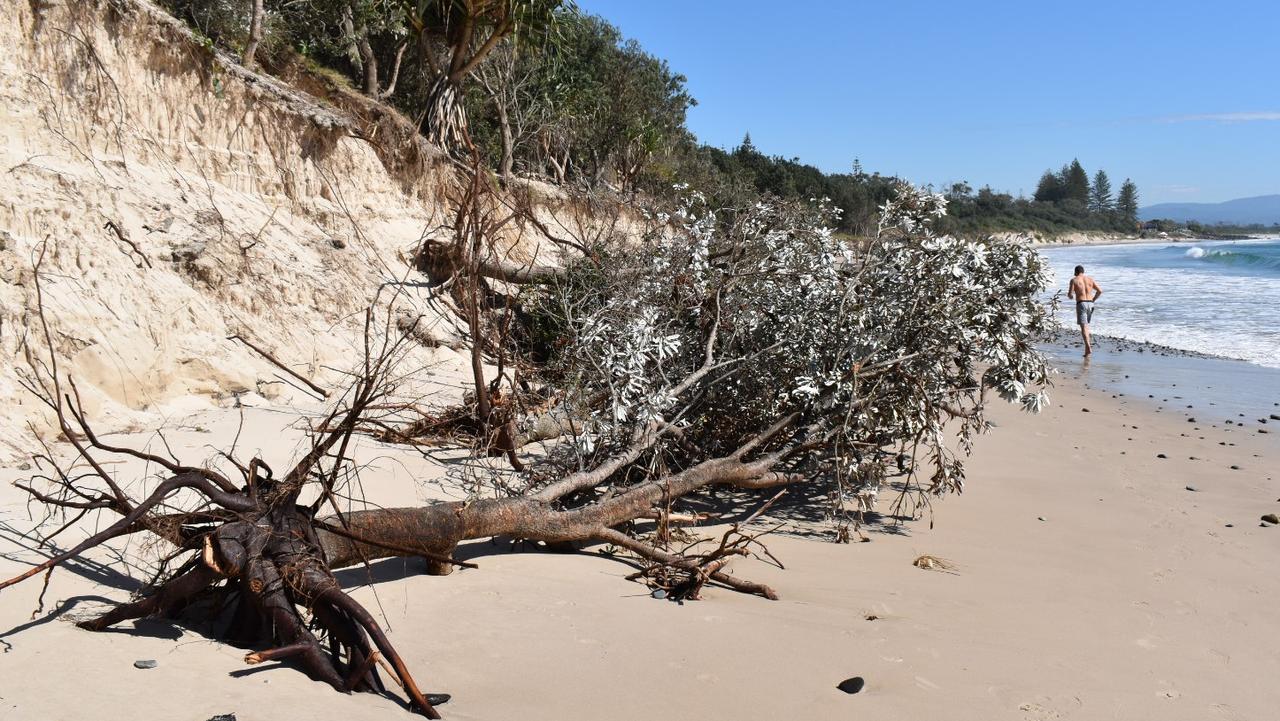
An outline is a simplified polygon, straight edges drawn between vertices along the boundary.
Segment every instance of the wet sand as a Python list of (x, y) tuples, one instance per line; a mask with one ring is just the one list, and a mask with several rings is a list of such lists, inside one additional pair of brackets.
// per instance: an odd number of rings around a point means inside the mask
[(1190, 410), (1196, 417), (1221, 423), (1230, 420), (1233, 425), (1271, 430), (1259, 421), (1270, 421), (1280, 433), (1280, 420), (1268, 418), (1272, 414), (1280, 414), (1280, 369), (1268, 368), (1234, 359), (1214, 357), (1159, 345), (1094, 335), (1095, 354), (1089, 359), (1083, 358), (1083, 346), (1077, 331), (1064, 331), (1042, 346), (1061, 373), (1070, 377), (1087, 387), (1103, 389), (1127, 398), (1147, 400), (1154, 410), (1162, 412)]

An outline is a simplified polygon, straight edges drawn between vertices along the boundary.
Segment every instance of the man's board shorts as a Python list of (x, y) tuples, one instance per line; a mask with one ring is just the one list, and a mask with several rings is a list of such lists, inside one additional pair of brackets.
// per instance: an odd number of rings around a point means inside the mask
[(1080, 325), (1086, 325), (1090, 323), (1094, 309), (1094, 303), (1091, 301), (1077, 301), (1076, 308), (1077, 323)]

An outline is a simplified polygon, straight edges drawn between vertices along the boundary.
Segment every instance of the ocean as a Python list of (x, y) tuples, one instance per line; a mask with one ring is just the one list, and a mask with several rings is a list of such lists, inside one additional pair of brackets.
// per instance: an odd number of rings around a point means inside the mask
[(1107, 246), (1072, 246), (1045, 248), (1040, 251), (1054, 272), (1056, 288), (1063, 293), (1058, 319), (1067, 329), (1075, 330), (1074, 303), (1065, 300), (1065, 290), (1075, 265), (1082, 265), (1103, 289), (1091, 326), (1094, 333), (1242, 360), (1265, 367), (1280, 368), (1280, 239), (1235, 241), (1199, 241), (1161, 242)]

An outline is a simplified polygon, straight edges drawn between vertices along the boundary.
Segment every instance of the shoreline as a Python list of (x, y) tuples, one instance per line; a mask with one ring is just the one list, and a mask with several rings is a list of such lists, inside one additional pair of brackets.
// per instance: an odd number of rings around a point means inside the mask
[[(1121, 718), (1131, 721), (1216, 718), (1264, 719), (1280, 704), (1280, 690), (1258, 687), (1256, 680), (1280, 673), (1280, 658), (1266, 639), (1280, 638), (1280, 619), (1271, 610), (1280, 588), (1273, 561), (1280, 549), (1280, 526), (1260, 525), (1259, 515), (1280, 512), (1280, 422), (1239, 424), (1216, 421), (1206, 404), (1180, 399), (1182, 382), (1155, 398), (1118, 390), (1096, 371), (1109, 364), (1160, 383), (1180, 368), (1227, 361), (1115, 349), (1104, 342), (1087, 371), (1060, 360), (1050, 408), (1037, 417), (993, 400), (993, 432), (977, 439), (964, 494), (945, 498), (912, 522), (890, 520), (891, 492), (879, 502), (884, 521), (866, 526), (869, 543), (839, 544), (801, 533), (770, 535), (767, 545), (786, 569), (750, 557), (734, 560), (731, 571), (778, 588), (782, 600), (771, 602), (709, 586), (705, 600), (680, 605), (651, 598), (644, 587), (623, 579), (633, 569), (590, 548), (574, 554), (511, 550), (484, 540), (458, 549), (481, 566), (442, 577), (424, 576), (419, 561), (395, 559), (339, 572), (339, 579), (376, 613), (426, 689), (455, 695), (442, 712), (457, 721), (522, 714), (533, 721), (595, 718), (604, 707), (619, 721), (655, 718), (944, 718), (955, 721)], [(44, 614), (31, 621), (39, 584), (20, 585), (0, 595), (0, 668), (27, 680), (0, 690), (6, 715), (18, 719), (81, 717), (91, 697), (98, 717), (157, 721), (235, 713), (243, 721), (344, 717), (356, 721), (410, 718), (395, 702), (366, 694), (340, 695), (283, 666), (244, 667), (242, 650), (213, 642), (203, 630), (152, 620), (108, 634), (90, 634), (71, 625), (105, 603), (126, 600), (134, 579), (109, 577), (88, 563), (52, 575)], [(363, 457), (377, 458), (363, 476), (375, 503), (405, 505), (425, 501), (423, 479), (443, 471), (414, 454), (364, 441)], [(18, 571), (33, 554), (18, 536), (27, 520), (22, 492), (0, 482), (0, 575)], [(237, 412), (222, 408), (179, 421), (165, 437), (179, 449), (216, 447), (237, 430)], [(245, 432), (270, 460), (288, 456), (299, 432), (274, 410), (246, 408)], [(954, 573), (921, 570), (911, 562), (924, 553), (955, 563)], [(858, 695), (843, 695), (834, 685), (856, 675), (867, 684)], [(760, 530), (791, 520), (777, 508), (758, 521)], [(131, 665), (136, 659), (158, 659), (158, 668), (142, 672)], [(77, 678), (76, 700), (64, 693), (67, 675)], [(1, 482), (23, 475), (5, 467)], [(1222, 383), (1249, 382), (1233, 372)]]
[(1086, 247), (1167, 243), (1172, 244), (1192, 244), (1200, 242), (1225, 242), (1251, 240), (1273, 240), (1280, 239), (1280, 235), (1272, 234), (1252, 234), (1240, 237), (1186, 237), (1182, 236), (1156, 237), (1137, 235), (1074, 232), (1050, 237), (1046, 237), (1035, 234), (1006, 233), (1001, 235), (1020, 235), (1032, 238), (1032, 246), (1036, 248)]
[(1193, 406), (1202, 417), (1237, 423), (1242, 419), (1253, 427), (1258, 419), (1266, 419), (1277, 427), (1265, 431), (1280, 434), (1280, 422), (1268, 417), (1280, 413), (1280, 369), (1261, 365), (1245, 360), (1175, 348), (1145, 341), (1137, 341), (1098, 334), (1093, 335), (1095, 352), (1088, 360), (1082, 357), (1083, 344), (1077, 333), (1062, 328), (1054, 337), (1038, 342), (1060, 374), (1075, 377), (1088, 387), (1097, 387), (1120, 396), (1149, 401), (1156, 412), (1183, 406)]

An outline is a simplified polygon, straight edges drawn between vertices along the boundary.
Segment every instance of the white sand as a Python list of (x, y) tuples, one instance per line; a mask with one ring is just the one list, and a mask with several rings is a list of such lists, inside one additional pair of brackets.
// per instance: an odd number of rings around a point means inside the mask
[[(703, 601), (681, 605), (649, 598), (641, 586), (623, 580), (629, 567), (591, 554), (505, 553), (485, 542), (473, 550), (482, 568), (441, 578), (418, 575), (418, 561), (389, 560), (375, 565), (375, 585), (356, 590), (356, 597), (379, 611), (423, 687), (456, 695), (444, 709), (449, 718), (614, 719), (678, 718), (1199, 719), (1273, 719), (1280, 692), (1260, 680), (1280, 674), (1277, 555), (1280, 528), (1259, 528), (1259, 515), (1279, 509), (1280, 486), (1269, 473), (1279, 455), (1274, 436), (1222, 427), (1180, 437), (1194, 427), (1182, 418), (1066, 383), (1056, 391), (1056, 407), (1037, 418), (998, 408), (999, 428), (980, 442), (965, 494), (938, 504), (935, 529), (925, 520), (904, 525), (902, 536), (873, 532), (870, 544), (838, 545), (811, 538), (779, 537), (769, 544), (786, 571), (755, 561), (736, 561), (735, 572), (776, 585), (784, 598), (777, 603), (712, 589)], [(4, 634), (0, 668), (5, 719), (67, 718), (199, 719), (234, 711), (239, 719), (382, 718), (405, 711), (372, 695), (344, 697), (286, 667), (267, 667), (240, 678), (242, 652), (173, 625), (153, 621), (101, 635), (79, 630), (69, 622), (128, 594), (99, 569), (82, 566), (53, 576), (48, 604), (83, 597), (68, 614)], [(430, 494), (411, 479), (432, 472), (399, 452), (364, 477), (377, 500), (405, 503)], [(36, 603), (38, 580), (0, 594), (0, 628), (22, 627)], [(269, 459), (287, 455), (293, 438), (265, 430), (286, 422), (279, 413), (259, 411), (247, 415)], [(197, 421), (212, 432), (176, 434), (180, 445), (217, 444), (235, 425), (226, 410)], [(925, 552), (956, 563), (957, 574), (919, 570), (910, 561)], [(0, 489), (5, 521), (22, 517), (21, 493)], [(835, 690), (836, 682), (854, 675), (866, 678), (867, 688), (854, 697)], [(7, 537), (0, 574), (21, 571)], [(155, 657), (160, 668), (141, 672), (130, 664)], [(366, 574), (359, 568), (341, 575), (354, 584)]]

